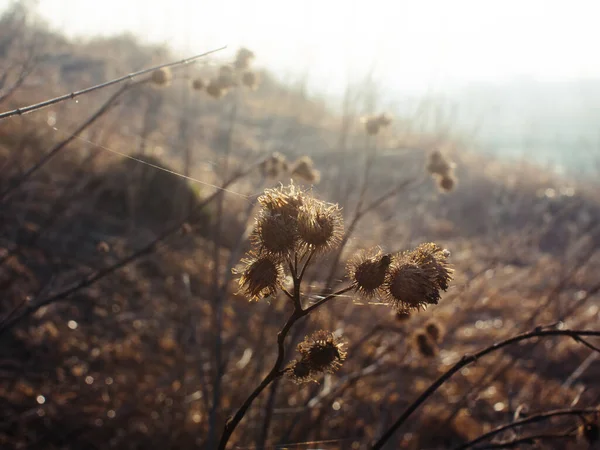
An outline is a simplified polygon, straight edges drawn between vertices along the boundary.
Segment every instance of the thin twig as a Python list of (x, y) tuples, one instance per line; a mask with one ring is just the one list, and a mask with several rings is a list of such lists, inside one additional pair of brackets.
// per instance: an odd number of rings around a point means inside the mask
[(497, 427), (490, 431), (462, 445), (455, 448), (455, 450), (462, 450), (470, 448), (479, 443), (505, 431), (516, 427), (547, 420), (554, 417), (565, 416), (581, 416), (589, 414), (595, 414), (600, 412), (600, 408), (586, 408), (584, 409), (562, 409), (550, 411), (532, 416), (516, 421)]
[(517, 335), (505, 340), (489, 346), (471, 355), (465, 355), (453, 366), (444, 373), (425, 390), (403, 413), (394, 423), (372, 446), (373, 450), (381, 449), (383, 446), (416, 410), (447, 381), (458, 371), (488, 354), (510, 345), (526, 340), (539, 337), (552, 336), (567, 336), (572, 338), (575, 336), (600, 336), (600, 331), (582, 330), (563, 330), (551, 329), (547, 330), (536, 328), (535, 330), (525, 333)]
[(9, 111), (0, 114), (0, 120), (13, 116), (26, 114), (52, 105), (66, 100), (73, 99), (81, 95), (85, 94), (117, 84), (128, 80), (132, 80), (136, 77), (164, 68), (182, 65), (190, 64), (203, 57), (225, 49), (225, 46), (219, 48), (177, 61), (155, 66), (135, 72), (126, 75), (100, 84), (54, 98), (45, 101)]
[(187, 223), (200, 211), (205, 207), (225, 189), (241, 178), (247, 175), (256, 169), (261, 162), (259, 162), (236, 174), (223, 184), (221, 190), (218, 190), (200, 202), (188, 216), (171, 227), (167, 229), (152, 241), (129, 256), (119, 261), (84, 278), (72, 286), (54, 295), (26, 307), (18, 314), (5, 321), (0, 324), (0, 336), (24, 318), (46, 305), (67, 299), (73, 294), (91, 285), (142, 257), (153, 252), (159, 244), (180, 230), (183, 225)]
[(355, 287), (353, 286), (350, 286), (343, 288), (327, 296), (315, 303), (303, 310), (304, 315), (306, 315), (330, 300), (339, 296), (353, 289)]
[(481, 450), (503, 449), (508, 448), (513, 448), (517, 447), (520, 448), (521, 444), (534, 445), (540, 441), (559, 439), (574, 439), (576, 429), (572, 429), (567, 432), (562, 434), (542, 434), (532, 435), (515, 439), (491, 444), (481, 447)]
[(11, 183), (7, 189), (0, 193), (0, 203), (6, 198), (6, 196), (23, 184), (29, 178), (70, 143), (77, 138), (80, 134), (108, 111), (115, 103), (118, 98), (133, 85), (129, 83), (124, 85), (119, 89), (93, 114), (82, 124), (67, 138), (54, 146), (36, 163), (17, 179), (15, 182)]

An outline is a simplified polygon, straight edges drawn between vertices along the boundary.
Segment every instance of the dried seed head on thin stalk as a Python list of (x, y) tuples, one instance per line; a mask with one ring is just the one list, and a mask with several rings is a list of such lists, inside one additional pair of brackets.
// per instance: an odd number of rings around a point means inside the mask
[(150, 79), (153, 84), (160, 87), (164, 87), (170, 84), (172, 77), (172, 71), (167, 67), (157, 69), (152, 72)]
[(444, 326), (439, 322), (433, 319), (427, 321), (424, 326), (424, 330), (435, 343), (440, 343), (443, 338), (445, 331)]
[(414, 250), (397, 255), (389, 270), (385, 285), (385, 290), (388, 301), (399, 311), (423, 308), (431, 304), (438, 304), (440, 297), (440, 290), (446, 290), (452, 277), (452, 271), (447, 262), (448, 252), (435, 244), (429, 243), (421, 245)]
[(307, 183), (316, 184), (320, 181), (320, 171), (314, 168), (314, 164), (312, 160), (309, 156), (303, 156), (294, 162), (292, 166), (291, 173), (292, 177), (301, 179), (307, 182)]
[(274, 214), (268, 211), (261, 211), (257, 218), (254, 232), (252, 238), (255, 244), (261, 250), (271, 255), (276, 258), (282, 258), (296, 250), (298, 241), (298, 229), (296, 219), (279, 214)]
[(302, 206), (307, 197), (304, 191), (303, 191), (292, 183), (289, 185), (271, 189), (266, 189), (262, 195), (258, 197), (258, 201), (264, 210), (274, 215), (279, 215), (295, 219), (298, 217), (299, 208)]
[(381, 129), (386, 127), (390, 125), (392, 121), (391, 117), (385, 113), (380, 113), (382, 114), (364, 117), (362, 120), (365, 126), (365, 130), (368, 135), (374, 135), (378, 134)]
[(206, 87), (206, 93), (213, 98), (218, 99), (224, 96), (228, 91), (228, 89), (222, 86), (218, 79), (211, 79)]
[(293, 360), (287, 367), (285, 370), (285, 374), (293, 381), (297, 384), (301, 384), (313, 381), (316, 381), (313, 376), (313, 372), (308, 362), (303, 360)]
[(191, 85), (192, 89), (195, 91), (200, 91), (204, 89), (206, 85), (206, 84), (202, 78), (196, 78), (192, 80)]
[(229, 89), (234, 87), (238, 84), (235, 77), (235, 73), (232, 67), (227, 65), (222, 65), (219, 69), (217, 80), (220, 86), (224, 89)]
[(383, 254), (379, 248), (359, 252), (347, 263), (347, 273), (350, 281), (353, 285), (355, 290), (364, 298), (369, 299), (382, 294), (388, 270), (392, 262), (392, 258), (390, 254)]
[(439, 289), (446, 291), (452, 278), (454, 270), (450, 266), (447, 260), (450, 256), (450, 252), (434, 243), (424, 243), (419, 245), (416, 249), (406, 254), (410, 260), (416, 263), (426, 271), (429, 277), (434, 280)]
[(436, 356), (438, 350), (436, 344), (424, 330), (417, 330), (413, 335), (413, 342), (416, 350), (423, 356), (429, 358)]
[(341, 241), (343, 234), (343, 220), (340, 209), (338, 205), (324, 202), (312, 198), (308, 198), (300, 208), (298, 215), (298, 228), (299, 242), (302, 247), (320, 252), (328, 251), (338, 246)]
[(256, 72), (251, 71), (247, 71), (242, 74), (241, 80), (243, 85), (248, 88), (252, 90), (256, 90), (258, 88), (259, 82), (259, 78)]
[(455, 188), (456, 184), (456, 178), (450, 173), (447, 174), (443, 176), (439, 177), (438, 178), (438, 187), (441, 192), (446, 193), (451, 191)]
[(246, 48), (243, 47), (238, 50), (234, 64), (235, 68), (238, 70), (247, 70), (255, 57), (255, 53)]
[(245, 267), (235, 272), (241, 275), (239, 281), (240, 292), (247, 296), (251, 300), (259, 300), (267, 296), (275, 294), (278, 287), (279, 287), (284, 276), (284, 272), (282, 267), (276, 259), (267, 254), (259, 254), (252, 251), (247, 258), (241, 260)]
[(268, 178), (275, 178), (285, 173), (289, 170), (289, 166), (285, 156), (275, 151), (270, 157), (261, 162), (259, 169), (263, 177)]
[(428, 154), (428, 159), (426, 169), (431, 175), (438, 175), (442, 177), (451, 173), (454, 167), (454, 164), (447, 160), (447, 159), (439, 150), (435, 150)]
[(312, 372), (324, 372), (333, 373), (339, 369), (346, 357), (346, 353), (343, 349), (344, 343), (337, 338), (330, 332), (321, 330), (305, 337), (304, 341), (298, 344), (297, 350), (302, 356), (301, 360), (307, 363)]

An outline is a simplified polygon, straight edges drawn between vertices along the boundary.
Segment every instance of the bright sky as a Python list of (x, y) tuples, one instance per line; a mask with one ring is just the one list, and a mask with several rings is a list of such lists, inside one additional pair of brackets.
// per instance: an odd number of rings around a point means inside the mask
[(165, 42), (190, 54), (227, 44), (231, 55), (241, 44), (251, 48), (257, 55), (257, 63), (285, 73), (308, 73), (313, 83), (318, 83), (327, 91), (342, 91), (348, 78), (360, 79), (371, 67), (383, 85), (400, 90), (421, 90), (454, 82), (497, 81), (520, 76), (552, 80), (585, 77), (600, 77), (600, 60), (598, 56), (600, 1), (596, 0), (361, 0), (164, 0), (39, 0), (39, 10), (54, 26), (72, 35), (107, 34), (128, 30), (154, 42)]

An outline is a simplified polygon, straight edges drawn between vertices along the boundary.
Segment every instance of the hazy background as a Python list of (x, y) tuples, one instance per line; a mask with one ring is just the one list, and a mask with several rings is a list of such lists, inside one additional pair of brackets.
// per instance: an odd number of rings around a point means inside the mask
[[(228, 50), (222, 54), (227, 58), (242, 44), (254, 49), (265, 67), (284, 80), (305, 79), (311, 92), (337, 100), (349, 83), (357, 83), (369, 76), (381, 91), (389, 109), (402, 108), (402, 102), (428, 95), (442, 99), (452, 110), (457, 126), (480, 139), (482, 150), (518, 158), (527, 157), (560, 170), (583, 170), (596, 162), (599, 132), (595, 121), (600, 107), (600, 62), (596, 56), (600, 30), (597, 26), (598, 3), (591, 1), (510, 1), (494, 2), (470, 0), (381, 1), (351, 1), (343, 0), (284, 2), (274, 0), (209, 2), (193, 0), (141, 1), (44, 0), (38, 3), (38, 13), (54, 27), (71, 36), (83, 37), (129, 32), (151, 42), (165, 43), (186, 56), (228, 44)], [(0, 5), (3, 9), (10, 2), (3, 0)]]

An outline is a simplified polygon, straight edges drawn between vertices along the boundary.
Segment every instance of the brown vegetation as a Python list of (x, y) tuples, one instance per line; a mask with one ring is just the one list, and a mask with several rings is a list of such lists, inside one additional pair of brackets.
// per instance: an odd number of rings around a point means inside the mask
[[(600, 200), (596, 186), (550, 174), (537, 167), (494, 160), (469, 149), (465, 138), (420, 131), (419, 124), (375, 114), (361, 123), (362, 110), (337, 114), (256, 69), (261, 57), (244, 48), (225, 66), (194, 66), (191, 79), (175, 66), (167, 83), (154, 72), (129, 87), (75, 138), (61, 145), (117, 91), (101, 90), (21, 116), (0, 120), (0, 377), (0, 448), (78, 449), (83, 448), (216, 448), (221, 432), (263, 379), (269, 386), (250, 403), (229, 442), (233, 448), (372, 448), (392, 428), (386, 448), (429, 449), (478, 448), (480, 435), (497, 445), (574, 449), (597, 444), (600, 396), (597, 336), (567, 330), (599, 330)], [(6, 111), (104, 81), (136, 68), (170, 61), (165, 49), (146, 48), (127, 36), (76, 45), (48, 31), (19, 27), (19, 14), (2, 18), (0, 44), (10, 35), (18, 49), (1, 44), (0, 73), (15, 91), (0, 100), (0, 110)], [(316, 250), (314, 260), (305, 267), (301, 308), (278, 287), (293, 285), (284, 256)], [(294, 174), (304, 193), (325, 202), (289, 220), (299, 194), (271, 195)], [(43, 62), (29, 68), (26, 49), (40, 55), (32, 40), (52, 48)], [(286, 371), (294, 381), (319, 381), (301, 385), (272, 373), (273, 366)], [(298, 315), (326, 299), (327, 303), (308, 317)], [(123, 61), (107, 61), (101, 54), (123, 54)], [(277, 340), (291, 313), (295, 323)], [(488, 345), (507, 340), (498, 351)], [(452, 282), (446, 257), (454, 268)]]

